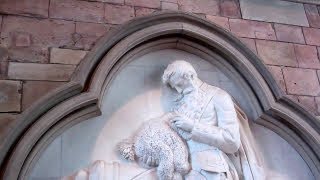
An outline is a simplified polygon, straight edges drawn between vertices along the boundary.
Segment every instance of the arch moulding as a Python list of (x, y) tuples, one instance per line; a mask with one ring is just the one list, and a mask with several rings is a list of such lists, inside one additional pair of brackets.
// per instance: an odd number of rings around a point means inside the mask
[(239, 82), (243, 84), (247, 91), (251, 93), (250, 100), (255, 108), (254, 121), (276, 132), (296, 149), (308, 165), (316, 179), (320, 178), (320, 123), (315, 117), (285, 96), (276, 84), (274, 79), (260, 59), (239, 40), (230, 33), (220, 27), (205, 20), (190, 14), (179, 12), (162, 12), (146, 17), (138, 18), (123, 25), (103, 37), (99, 41), (78, 66), (69, 83), (51, 92), (23, 112), (13, 129), (0, 145), (1, 150), (0, 154), (1, 172), (2, 179), (25, 179), (35, 161), (44, 148), (56, 137), (66, 129), (78, 122), (100, 114), (100, 103), (103, 95), (117, 71), (133, 57), (137, 57), (152, 51), (169, 48), (177, 48), (197, 55), (213, 63), (213, 58), (219, 61), (225, 68), (232, 67), (234, 74), (239, 74)]

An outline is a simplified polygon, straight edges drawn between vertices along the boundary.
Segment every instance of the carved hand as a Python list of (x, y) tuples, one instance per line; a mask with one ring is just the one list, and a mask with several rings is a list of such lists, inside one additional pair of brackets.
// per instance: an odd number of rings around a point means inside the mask
[(191, 132), (194, 126), (194, 123), (181, 117), (176, 117), (172, 119), (171, 122), (172, 124), (178, 128), (179, 128), (187, 132)]
[(148, 155), (144, 155), (142, 159), (142, 162), (146, 165), (151, 167), (155, 167), (158, 166), (159, 162), (154, 158), (153, 157)]

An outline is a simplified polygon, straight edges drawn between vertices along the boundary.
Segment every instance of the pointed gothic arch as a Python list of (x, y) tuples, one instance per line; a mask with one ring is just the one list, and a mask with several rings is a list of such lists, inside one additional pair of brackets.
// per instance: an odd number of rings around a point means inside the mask
[(73, 75), (70, 82), (48, 94), (21, 114), (14, 128), (1, 144), (0, 160), (3, 179), (24, 179), (28, 173), (29, 167), (47, 144), (51, 142), (54, 137), (69, 127), (78, 122), (100, 114), (99, 106), (103, 93), (119, 68), (133, 57), (139, 56), (158, 49), (175, 48), (191, 52), (209, 61), (213, 57), (232, 73), (239, 78), (240, 83), (244, 84), (250, 94), (250, 99), (255, 110), (254, 118), (256, 123), (260, 124), (276, 132), (293, 146), (307, 163), (316, 179), (320, 177), (320, 122), (315, 117), (285, 96), (276, 84), (274, 79), (260, 59), (239, 40), (230, 33), (220, 27), (205, 20), (190, 14), (179, 12), (162, 12), (130, 21), (104, 36), (99, 41), (81, 62)]

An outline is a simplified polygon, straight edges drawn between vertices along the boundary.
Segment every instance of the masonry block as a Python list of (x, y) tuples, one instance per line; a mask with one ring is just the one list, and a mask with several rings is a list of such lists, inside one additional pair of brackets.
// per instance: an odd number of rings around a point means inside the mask
[(285, 67), (284, 69), (283, 67), (283, 72), (286, 86), (287, 88), (287, 92), (290, 94), (300, 95), (313, 96), (319, 96), (320, 94), (320, 87), (317, 75), (316, 70), (308, 69), (293, 68), (289, 67)]
[(20, 105), (21, 99), (21, 95), (22, 85), (20, 81), (2, 80), (0, 80), (0, 112), (20, 112), (21, 108), (21, 103)]
[(153, 8), (160, 9), (160, 0), (146, 0), (148, 1), (144, 0), (125, 0), (125, 4), (132, 6), (137, 6), (142, 7)]
[(206, 15), (206, 19), (207, 19), (212, 22), (230, 31), (229, 22), (228, 18), (219, 16)]
[(135, 17), (135, 15), (134, 8), (131, 6), (124, 6), (108, 4), (105, 4), (105, 18), (107, 23), (114, 24), (122, 24), (125, 22), (130, 20)]
[(257, 54), (256, 45), (255, 40), (254, 39), (246, 38), (238, 38), (248, 47), (256, 54)]
[(52, 18), (56, 18), (68, 20), (72, 20), (88, 22), (104, 22), (104, 4), (100, 2), (91, 2), (75, 0), (52, 0), (50, 1), (50, 5), (49, 16)]
[(178, 0), (178, 5), (179, 3), (180, 10), (194, 13), (198, 13), (212, 15), (218, 15), (220, 11), (219, 8), (219, 0)]
[(10, 62), (8, 68), (8, 76), (10, 79), (31, 80), (37, 80), (58, 81), (69, 81), (70, 78), (76, 66), (74, 65), (52, 64), (47, 64), (25, 63), (20, 63)]
[(233, 32), (236, 36), (240, 37), (253, 38), (271, 40), (276, 40), (276, 36), (274, 31), (270, 23), (254, 21), (238, 19), (229, 19), (229, 21), (231, 32)]
[(161, 3), (161, 9), (164, 10), (178, 10), (178, 8), (179, 8), (177, 3), (165, 2), (166, 1), (162, 2)]
[(317, 108), (317, 110), (316, 115), (318, 115), (319, 117), (320, 113), (320, 97), (315, 97), (315, 101)]
[(309, 26), (305, 11), (302, 3), (298, 3), (286, 1), (276, 0), (240, 0), (241, 11), (243, 19), (248, 19), (269, 22), (274, 22), (302, 26)]
[(4, 138), (8, 136), (7, 135), (10, 131), (10, 129), (11, 131), (13, 126), (17, 121), (16, 122), (17, 118), (17, 114), (5, 113), (0, 113), (0, 141), (3, 142)]
[(157, 11), (156, 9), (153, 9), (141, 7), (135, 7), (135, 16), (138, 17), (146, 16), (151, 14)]
[(49, 92), (54, 89), (64, 84), (64, 82), (59, 82), (41, 81), (25, 81), (23, 85), (23, 92), (22, 105), (22, 109), (24, 110), (27, 108), (42, 97)]
[(305, 44), (304, 35), (303, 37), (302, 29), (301, 27), (288, 25), (279, 24), (275, 24), (274, 26), (276, 33), (277, 39), (281, 41), (296, 43), (298, 43)]
[(76, 25), (76, 32), (73, 37), (74, 37), (75, 43), (75, 47), (80, 48), (86, 50), (90, 50), (91, 48), (99, 38), (109, 31), (112, 27), (111, 25), (105, 24), (88, 23), (82, 22), (77, 22)]
[(298, 65), (295, 55), (294, 48), (293, 44), (280, 42), (270, 41), (260, 40), (256, 40), (256, 45), (258, 53), (258, 54), (266, 64), (271, 65), (277, 65), (290, 66), (297, 67)]
[(307, 44), (312, 45), (320, 46), (320, 29), (312, 28), (303, 28), (303, 30), (305, 38)]
[(220, 14), (225, 17), (236, 18), (241, 18), (240, 7), (238, 0), (221, 0), (220, 3)]
[(50, 52), (50, 63), (67, 64), (72, 64), (77, 65), (83, 59), (87, 52), (87, 51), (78, 50), (64, 49), (56, 48), (52, 48)]
[(284, 92), (286, 92), (286, 88), (283, 75), (281, 67), (277, 66), (267, 66), (269, 71), (270, 71), (276, 81), (278, 85), (283, 91)]
[(42, 17), (48, 17), (48, 14), (49, 0), (1, 0), (0, 13), (9, 14), (13, 14), (25, 16)]
[(7, 16), (3, 18), (2, 33), (1, 31), (2, 44), (3, 44), (9, 47), (15, 46), (15, 42), (16, 34), (26, 34), (25, 36), (30, 37), (30, 41), (31, 46), (46, 47), (52, 46), (57, 47), (69, 45), (72, 41), (72, 34), (74, 33), (75, 25), (73, 22), (68, 21), (58, 20), (40, 19), (24, 17), (14, 16)]
[(8, 52), (6, 48), (2, 47), (0, 47), (0, 79), (5, 79), (7, 75), (8, 57)]
[(125, 2), (125, 0), (96, 0), (94, 1), (103, 2), (115, 4), (119, 4), (123, 5)]
[(310, 27), (320, 28), (320, 15), (318, 9), (316, 5), (308, 4), (304, 4), (304, 6), (306, 14)]
[(318, 58), (317, 48), (315, 46), (301, 45), (295, 44), (297, 45), (294, 45), (295, 52), (299, 67), (303, 68), (307, 68), (320, 69), (320, 62)]
[(307, 110), (314, 114), (317, 114), (317, 106), (315, 101), (315, 97), (309, 96), (298, 96), (298, 102)]
[(47, 63), (49, 60), (49, 53), (48, 48), (44, 47), (36, 47), (32, 46), (34, 47), (12, 47), (8, 48), (9, 54), (10, 59), (19, 62), (23, 62), (42, 63)]

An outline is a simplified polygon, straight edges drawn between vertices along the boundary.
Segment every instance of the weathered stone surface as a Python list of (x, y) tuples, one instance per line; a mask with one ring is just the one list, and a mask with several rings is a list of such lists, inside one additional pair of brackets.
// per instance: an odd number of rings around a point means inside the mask
[(287, 24), (297, 25), (304, 26), (309, 26), (307, 18), (304, 9), (303, 4), (290, 2), (286, 1), (272, 0), (240, 0), (240, 5), (243, 19), (259, 20), (260, 21), (275, 22)]
[(31, 46), (46, 47), (50, 46), (57, 47), (69, 45), (72, 41), (72, 33), (74, 33), (75, 25), (73, 22), (60, 20), (38, 19), (25, 17), (11, 16), (6, 16), (3, 20), (2, 30), (1, 35), (2, 40), (1, 43), (9, 47), (14, 47), (15, 43), (14, 38), (15, 33), (22, 33), (26, 34), (31, 37), (30, 42), (31, 40)]
[(229, 22), (228, 18), (219, 16), (206, 15), (206, 18), (210, 21), (216, 24), (217, 24), (222, 27), (228, 30), (230, 30), (229, 23)]
[(246, 20), (238, 19), (229, 19), (229, 21), (231, 32), (240, 37), (255, 38), (259, 39), (276, 40), (275, 32), (274, 31), (270, 23), (261, 22), (255, 21)]
[(81, 22), (77, 22), (76, 25), (76, 34), (74, 34), (75, 43), (75, 47), (87, 50), (90, 50), (91, 48), (100, 37), (106, 33), (111, 29), (111, 25), (105, 24), (87, 23)]
[(316, 5), (306, 4), (304, 4), (305, 11), (307, 16), (308, 22), (309, 20), (309, 25), (312, 27), (320, 28), (320, 15), (319, 13)]
[(83, 59), (87, 52), (88, 51), (74, 50), (68, 49), (52, 48), (50, 52), (50, 63), (67, 64), (72, 64), (77, 65)]
[(0, 79), (5, 79), (7, 75), (7, 71), (8, 59), (8, 52), (6, 48), (2, 47), (0, 47)]
[(303, 28), (303, 30), (305, 38), (307, 44), (313, 45), (320, 46), (320, 29), (310, 28)]
[(13, 34), (14, 45), (17, 47), (27, 47), (31, 45), (31, 35), (28, 33), (22, 32), (24, 33), (17, 32)]
[(259, 56), (261, 57), (266, 64), (273, 65), (280, 65), (297, 67), (298, 65), (296, 59), (293, 45), (288, 43), (270, 41), (260, 40), (256, 40), (256, 45)]
[(7, 77), (7, 73), (8, 61), (0, 61), (0, 79), (6, 79)]
[(298, 102), (307, 110), (314, 114), (317, 114), (317, 106), (315, 100), (315, 98), (311, 96), (298, 96)]
[(9, 63), (8, 72), (8, 77), (11, 79), (32, 80), (38, 80), (59, 81), (68, 81), (72, 74), (76, 66), (72, 65), (52, 64), (46, 64), (24, 63), (17, 63), (11, 62)]
[(315, 46), (301, 45), (296, 45), (298, 44), (294, 45), (295, 52), (299, 67), (306, 68), (313, 68), (320, 69), (320, 62), (318, 58), (317, 48)]
[(300, 43), (305, 44), (305, 42), (301, 27), (295, 26), (285, 25), (279, 24), (275, 24), (274, 26), (276, 33), (277, 39), (281, 41), (291, 42), (296, 43)]
[(125, 0), (94, 0), (96, 1), (109, 3), (118, 4), (124, 4)]
[(163, 1), (162, 3), (161, 1), (161, 9), (164, 10), (178, 10), (178, 4), (174, 3), (167, 2)]
[(20, 81), (2, 80), (0, 80), (0, 112), (19, 112), (21, 109), (21, 104), (20, 106), (21, 98), (21, 92), (22, 86)]
[(14, 14), (26, 16), (44, 17), (48, 17), (48, 14), (49, 0), (1, 0), (0, 13), (9, 14)]
[(298, 99), (297, 95), (290, 95), (286, 94), (286, 96), (290, 98), (292, 100), (298, 103)]
[(238, 0), (221, 0), (220, 3), (220, 13), (222, 16), (234, 18), (241, 18), (240, 8)]
[(34, 103), (36, 101), (49, 92), (54, 89), (64, 84), (64, 82), (58, 82), (40, 81), (25, 81), (23, 85), (23, 92), (22, 105), (22, 109), (24, 110)]
[(147, 0), (149, 1), (143, 0), (125, 0), (125, 4), (133, 6), (147, 7), (150, 8), (158, 8), (159, 10), (160, 6), (160, 0)]
[(283, 71), (285, 82), (287, 88), (287, 92), (290, 94), (302, 95), (313, 96), (319, 96), (320, 94), (320, 87), (318, 79), (316, 72), (316, 70), (308, 69), (303, 69), (286, 67), (283, 70)]
[(194, 13), (198, 13), (212, 15), (218, 15), (219, 13), (219, 0), (178, 0), (178, 3), (180, 7), (180, 10)]
[(109, 4), (105, 4), (105, 18), (107, 23), (116, 24), (121, 24), (125, 22), (130, 20), (135, 17), (134, 10), (135, 9), (131, 6), (122, 6)]
[(4, 141), (3, 140), (7, 135), (7, 134), (12, 128), (15, 122), (16, 122), (17, 114), (4, 113), (0, 113), (0, 141)]
[(165, 2), (178, 3), (178, 0), (160, 0), (161, 2)]
[(10, 47), (8, 50), (10, 59), (13, 60), (20, 62), (24, 62), (41, 63), (47, 63), (49, 58), (49, 55), (48, 48), (36, 47)]
[[(18, 61), (29, 62), (47, 62), (47, 50), (46, 46), (52, 43), (50, 38), (54, 39), (57, 36), (64, 36), (58, 33), (56, 34), (51, 29), (51, 32), (43, 32), (47, 29), (43, 28), (41, 33), (39, 29), (35, 29), (34, 27), (41, 27), (37, 25), (38, 20), (34, 20), (30, 18), (24, 18), (14, 17), (8, 16), (8, 19), (4, 19), (3, 27), (3, 31), (1, 35), (2, 40), (2, 44), (8, 47), (10, 59)], [(41, 21), (40, 24), (44, 24), (48, 25), (48, 22)], [(63, 30), (62, 27), (57, 30)], [(55, 28), (54, 26), (51, 28)]]
[(283, 91), (284, 92), (286, 92), (286, 88), (284, 80), (282, 71), (281, 67), (277, 66), (267, 66), (269, 70), (273, 76), (276, 81), (278, 85)]
[(318, 115), (319, 117), (320, 113), (320, 97), (315, 97), (315, 101), (317, 109), (316, 115)]
[(256, 44), (254, 39), (244, 38), (238, 38), (247, 46), (256, 54), (257, 54), (256, 45)]
[(153, 9), (141, 7), (135, 7), (135, 16), (138, 17), (145, 16), (153, 13), (157, 11), (156, 9)]
[(100, 2), (90, 2), (74, 0), (51, 0), (50, 5), (49, 16), (53, 18), (57, 18), (61, 19), (72, 20), (88, 22), (104, 22), (104, 4)]

